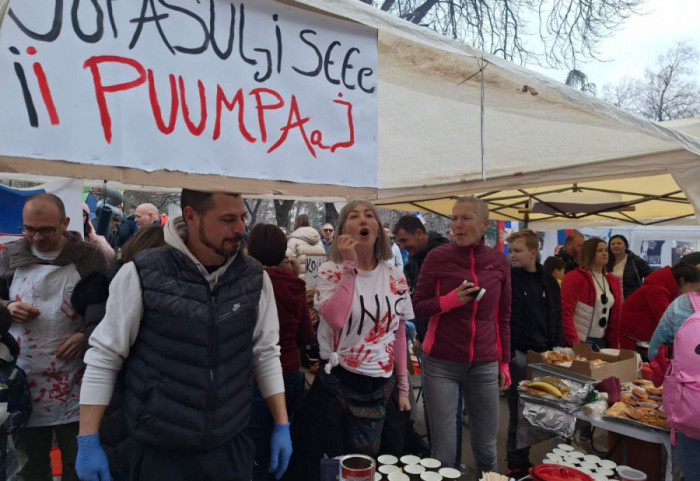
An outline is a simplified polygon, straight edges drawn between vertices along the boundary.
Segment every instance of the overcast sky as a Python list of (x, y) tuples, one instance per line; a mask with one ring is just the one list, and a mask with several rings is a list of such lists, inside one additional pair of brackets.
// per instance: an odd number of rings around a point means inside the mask
[[(599, 95), (604, 84), (616, 83), (624, 77), (642, 77), (646, 67), (653, 67), (658, 56), (666, 51), (680, 41), (687, 41), (700, 52), (700, 0), (647, 0), (640, 10), (646, 14), (633, 16), (627, 20), (621, 29), (601, 42), (598, 49), (599, 56), (610, 61), (605, 63), (592, 61), (579, 67), (588, 77), (589, 81), (597, 84)], [(567, 70), (544, 69), (533, 65), (526, 66), (562, 82), (566, 79)], [(700, 82), (700, 61), (695, 67), (696, 77)]]

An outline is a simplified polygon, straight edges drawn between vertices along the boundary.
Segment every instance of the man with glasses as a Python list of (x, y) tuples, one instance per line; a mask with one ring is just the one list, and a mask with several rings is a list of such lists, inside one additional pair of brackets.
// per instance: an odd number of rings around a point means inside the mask
[(16, 364), (27, 372), (33, 401), (33, 412), (26, 427), (19, 429), (12, 434), (18, 460), (18, 480), (51, 479), (49, 455), (54, 433), (62, 454), (63, 480), (78, 480), (74, 467), (77, 450), (76, 437), (78, 430), (80, 384), (84, 367), (83, 360), (84, 333), (81, 320), (71, 307), (70, 297), (74, 287), (82, 277), (93, 271), (108, 268), (108, 261), (98, 247), (83, 241), (80, 233), (66, 231), (69, 223), (62, 200), (53, 194), (40, 193), (30, 196), (25, 202), (23, 209), (24, 238), (7, 244), (0, 254), (0, 310), (6, 308), (11, 317), (10, 334), (16, 337), (22, 348)]
[(322, 233), (322, 243), (325, 250), (327, 253), (334, 239), (334, 227), (329, 223), (323, 224), (321, 235)]

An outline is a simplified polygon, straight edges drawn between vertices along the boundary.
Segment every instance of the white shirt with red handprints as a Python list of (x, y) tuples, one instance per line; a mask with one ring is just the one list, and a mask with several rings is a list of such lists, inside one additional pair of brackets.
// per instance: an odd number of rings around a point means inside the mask
[[(352, 295), (350, 316), (340, 330), (333, 330), (321, 316), (318, 331), (321, 358), (328, 361), (336, 352), (340, 366), (352, 372), (373, 377), (390, 377), (394, 367), (394, 339), (400, 323), (414, 318), (405, 278), (402, 271), (384, 262), (380, 262), (373, 271), (357, 271)], [(320, 265), (317, 283), (315, 301), (318, 311), (323, 302), (331, 298), (343, 274), (343, 265), (330, 261)]]

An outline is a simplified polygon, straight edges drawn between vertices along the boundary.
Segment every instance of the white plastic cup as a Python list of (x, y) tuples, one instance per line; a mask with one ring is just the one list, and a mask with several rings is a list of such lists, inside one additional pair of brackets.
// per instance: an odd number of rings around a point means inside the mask
[(427, 469), (433, 469), (433, 470), (437, 469), (441, 467), (441, 463), (439, 460), (432, 458), (424, 458), (420, 460), (420, 464), (424, 466)]
[(438, 473), (442, 476), (443, 480), (456, 480), (460, 478), (462, 473), (458, 470), (453, 468), (448, 467), (444, 467), (439, 470)]
[(647, 477), (645, 473), (627, 466), (618, 466), (617, 469), (618, 474), (620, 477), (621, 481), (646, 481)]
[(420, 479), (422, 481), (442, 481), (442, 477), (438, 472), (430, 471), (426, 471), (422, 473), (421, 472)]
[(400, 458), (400, 463), (405, 466), (410, 465), (416, 464), (420, 464), (421, 459), (417, 456), (413, 455), (405, 455)]
[(410, 464), (403, 467), (403, 472), (408, 475), (411, 481), (420, 481), (420, 475), (425, 471), (425, 467), (420, 464)]
[(400, 469), (398, 466), (394, 465), (382, 465), (378, 468), (378, 472), (386, 476), (394, 472), (398, 472)]
[(395, 456), (388, 454), (383, 454), (385, 455), (380, 455), (377, 459), (378, 463), (384, 465), (396, 465), (398, 462), (398, 458)]
[(389, 473), (387, 479), (390, 481), (410, 481), (409, 476), (399, 471), (394, 471), (396, 472)]

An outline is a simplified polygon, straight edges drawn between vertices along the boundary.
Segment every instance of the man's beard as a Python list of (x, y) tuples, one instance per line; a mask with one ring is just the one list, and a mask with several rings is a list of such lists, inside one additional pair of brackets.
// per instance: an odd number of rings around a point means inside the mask
[[(210, 248), (216, 253), (221, 256), (228, 258), (232, 257), (238, 252), (242, 238), (242, 236), (238, 235), (234, 237), (224, 238), (221, 243), (221, 246), (215, 246), (212, 242), (208, 240), (205, 234), (202, 223), (200, 223), (199, 228), (199, 236), (202, 243), (206, 246)], [(230, 249), (225, 249), (223, 246), (225, 242), (233, 242), (234, 246)]]

